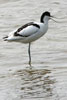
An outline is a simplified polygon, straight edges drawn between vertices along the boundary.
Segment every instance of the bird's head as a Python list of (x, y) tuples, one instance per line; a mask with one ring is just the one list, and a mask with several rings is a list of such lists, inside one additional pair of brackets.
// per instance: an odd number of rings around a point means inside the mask
[(45, 19), (46, 21), (46, 19), (49, 20), (51, 16), (50, 14), (51, 13), (47, 11), (45, 12), (41, 15), (41, 18), (40, 20), (43, 24)]
[(47, 20), (50, 20), (51, 19), (56, 22), (58, 21), (56, 21), (52, 18), (57, 18), (53, 16), (49, 13), (51, 12), (45, 11), (47, 12), (44, 12), (41, 16), (40, 22), (44, 23), (46, 19)]
[(47, 19), (47, 21), (51, 19), (56, 22), (59, 22), (55, 20), (52, 18), (56, 18), (57, 20), (57, 18), (51, 15), (50, 12), (46, 11), (47, 12), (44, 12), (41, 16), (40, 22), (44, 23), (46, 21)]

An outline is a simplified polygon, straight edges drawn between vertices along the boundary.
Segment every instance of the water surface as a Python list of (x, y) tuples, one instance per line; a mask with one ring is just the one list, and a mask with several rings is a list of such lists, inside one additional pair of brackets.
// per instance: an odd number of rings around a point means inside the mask
[[(3, 100), (47, 100), (67, 100), (67, 56), (67, 9), (67, 2), (66, 0), (62, 1), (64, 0), (35, 0), (37, 1), (31, 0), (0, 0), (0, 99)], [(32, 58), (32, 67), (30, 68), (28, 64), (28, 55), (27, 51), (28, 47), (28, 44), (14, 43), (9, 43), (2, 40), (4, 39), (1, 39), (15, 29), (30, 21), (39, 21), (42, 13), (43, 12), (47, 10), (50, 11), (53, 16), (60, 18), (64, 18), (62, 19), (57, 19), (63, 22), (61, 23), (56, 23), (52, 21), (49, 21), (49, 29), (47, 33), (40, 39), (33, 43), (32, 44), (31, 48)]]

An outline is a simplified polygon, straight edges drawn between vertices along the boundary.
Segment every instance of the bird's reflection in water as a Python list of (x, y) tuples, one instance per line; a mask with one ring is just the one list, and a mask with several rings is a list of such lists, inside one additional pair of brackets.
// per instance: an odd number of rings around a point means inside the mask
[(51, 75), (51, 71), (46, 69), (33, 69), (29, 70), (18, 70), (16, 74), (18, 74), (20, 76), (21, 80), (21, 88), (20, 89), (22, 93), (21, 98), (43, 98), (47, 96), (52, 96), (53, 94), (53, 85), (55, 82), (55, 80), (51, 77), (50, 73)]

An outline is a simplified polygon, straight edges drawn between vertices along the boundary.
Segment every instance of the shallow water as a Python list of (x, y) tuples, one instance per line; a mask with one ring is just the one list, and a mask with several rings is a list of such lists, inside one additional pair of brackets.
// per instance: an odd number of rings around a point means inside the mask
[[(35, 0), (37, 1), (31, 0), (0, 0), (0, 99), (3, 100), (47, 100), (67, 100), (67, 56), (67, 9), (67, 1), (65, 0)], [(46, 10), (50, 11), (53, 16), (60, 18), (64, 18), (62, 19), (57, 19), (59, 22), (59, 20), (63, 22), (61, 23), (56, 23), (52, 21), (49, 21), (49, 29), (47, 33), (41, 38), (35, 42), (31, 44), (32, 62), (32, 67), (30, 68), (28, 64), (28, 54), (27, 52), (28, 46), (27, 44), (15, 43), (10, 43), (3, 41), (3, 39), (2, 38), (15, 29), (30, 21), (39, 21), (40, 15), (41, 17), (42, 12), (46, 11)]]

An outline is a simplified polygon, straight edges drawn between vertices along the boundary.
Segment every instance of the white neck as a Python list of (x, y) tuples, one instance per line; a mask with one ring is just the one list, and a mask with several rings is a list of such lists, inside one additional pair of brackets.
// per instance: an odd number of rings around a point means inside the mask
[(44, 24), (48, 24), (49, 18), (49, 16), (45, 16), (43, 19)]

